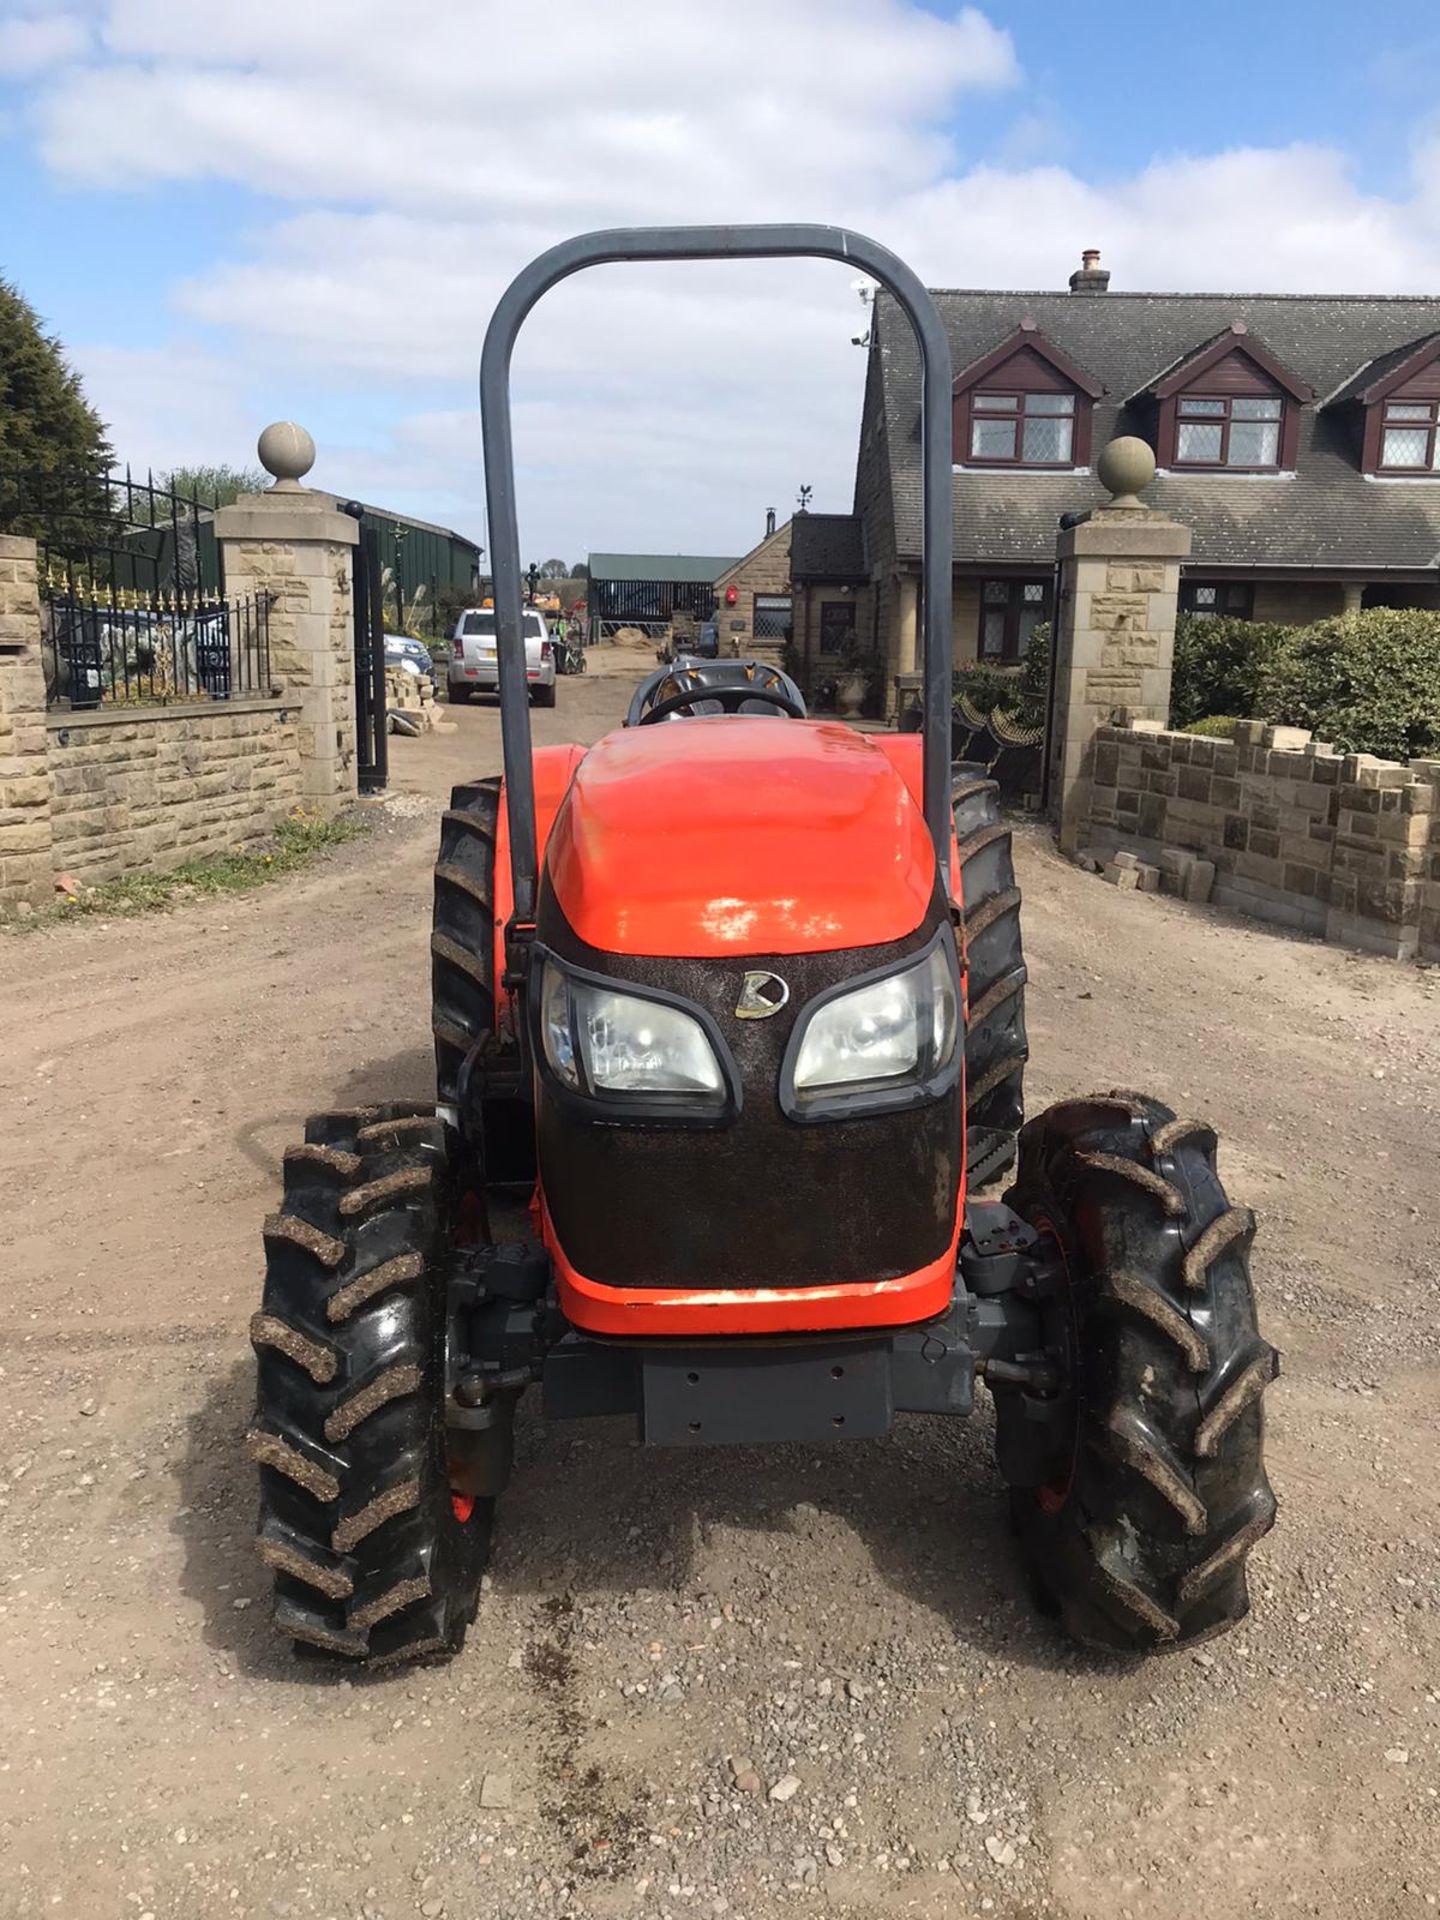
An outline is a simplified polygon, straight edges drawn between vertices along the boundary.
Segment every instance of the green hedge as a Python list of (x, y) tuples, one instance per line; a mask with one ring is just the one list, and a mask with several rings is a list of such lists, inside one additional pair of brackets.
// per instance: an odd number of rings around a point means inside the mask
[(1287, 630), (1282, 643), (1266, 660), (1254, 705), (1247, 710), (1270, 721), (1304, 727), (1343, 750), (1402, 760), (1440, 754), (1440, 613), (1413, 609), (1370, 609)]
[[(1343, 750), (1399, 759), (1440, 755), (1440, 612), (1404, 609), (1370, 609), (1299, 627), (1182, 613), (1177, 619), (1170, 721), (1173, 728), (1221, 735), (1233, 729), (1235, 716), (1305, 727)], [(957, 672), (954, 686), (984, 712), (999, 708), (1027, 726), (1044, 724), (1050, 665), (1050, 627), (1036, 626), (1019, 672), (978, 665)]]
[(1218, 715), (1258, 716), (1261, 683), (1272, 659), (1294, 629), (1236, 618), (1182, 613), (1177, 617), (1171, 699), (1171, 726), (1184, 730), (1203, 717)]

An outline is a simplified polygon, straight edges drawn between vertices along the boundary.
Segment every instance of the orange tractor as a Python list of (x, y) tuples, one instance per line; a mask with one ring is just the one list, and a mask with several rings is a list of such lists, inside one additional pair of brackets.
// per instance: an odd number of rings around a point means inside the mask
[[(498, 631), (505, 776), (459, 786), (442, 824), (432, 940), (438, 1099), (320, 1115), (284, 1159), (284, 1202), (266, 1224), (267, 1280), (254, 1324), (259, 1399), (247, 1447), (261, 1474), (260, 1553), (274, 1570), (276, 1625), (295, 1640), (374, 1662), (456, 1650), (475, 1611), (520, 1396), (538, 1387), (546, 1419), (625, 1414), (650, 1445), (813, 1442), (885, 1435), (899, 1413), (965, 1416), (984, 1380), (1021, 1553), (1039, 1600), (1081, 1641), (1131, 1652), (1178, 1646), (1223, 1630), (1247, 1611), (1246, 1556), (1275, 1517), (1262, 1459), (1262, 1396), (1277, 1356), (1258, 1332), (1247, 1262), (1254, 1217), (1225, 1199), (1211, 1129), (1129, 1091), (1066, 1101), (1021, 1125), (1025, 973), (1009, 835), (983, 769), (950, 766), (950, 350), (933, 302), (905, 264), (861, 235), (817, 226), (598, 233), (552, 249), (516, 279), (492, 318), (482, 359), (482, 419)], [(533, 303), (562, 277), (600, 261), (733, 257), (832, 257), (888, 286), (914, 327), (922, 355), (925, 562), (923, 733), (898, 737), (808, 718), (799, 690), (773, 666), (734, 660), (660, 669), (638, 689), (624, 725), (592, 747), (531, 748), (507, 383), (514, 336)], [(1015, 1163), (1005, 1198), (974, 1196)]]

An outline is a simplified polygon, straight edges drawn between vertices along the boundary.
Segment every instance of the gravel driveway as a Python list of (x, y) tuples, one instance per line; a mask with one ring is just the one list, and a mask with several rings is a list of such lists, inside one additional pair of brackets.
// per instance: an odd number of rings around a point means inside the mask
[[(456, 733), (391, 743), (398, 782), (371, 835), (295, 881), (167, 915), (0, 940), (0, 1081), (7, 1120), (0, 1198), (8, 1254), (0, 1326), (6, 1432), (0, 1447), (0, 1916), (649, 1916), (902, 1915), (1226, 1920), (1240, 1914), (1428, 1916), (1440, 1901), (1440, 1581), (1438, 1577), (1440, 976), (1296, 942), (1177, 903), (1118, 892), (1060, 862), (1038, 830), (1020, 836), (1032, 984), (1032, 1107), (1066, 1092), (1139, 1085), (1218, 1125), (1231, 1196), (1258, 1208), (1260, 1309), (1286, 1367), (1268, 1402), (1280, 1523), (1254, 1559), (1252, 1620), (1197, 1652), (1138, 1666), (1076, 1653), (1033, 1612), (1011, 1553), (986, 1406), (965, 1426), (908, 1418), (888, 1441), (837, 1449), (643, 1454), (611, 1426), (523, 1430), (492, 1577), (469, 1647), (452, 1667), (368, 1679), (294, 1656), (270, 1636), (251, 1535), (255, 1489), (239, 1449), (252, 1383), (245, 1325), (258, 1297), (259, 1224), (306, 1109), (428, 1092), (428, 878), (441, 796), (452, 779), (498, 767), (496, 711), (459, 709)], [(617, 717), (634, 675), (563, 681), (540, 738), (593, 738)]]

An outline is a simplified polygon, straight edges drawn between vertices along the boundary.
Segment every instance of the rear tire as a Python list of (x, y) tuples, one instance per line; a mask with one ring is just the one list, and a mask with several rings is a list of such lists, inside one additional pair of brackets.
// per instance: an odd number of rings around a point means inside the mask
[(980, 764), (957, 763), (952, 772), (952, 807), (959, 855), (967, 966), (967, 1024), (965, 1046), (966, 1142), (967, 1182), (972, 1189), (999, 1178), (1014, 1162), (1017, 1134), (1023, 1120), (1023, 1074), (1028, 1051), (1024, 1011), (1025, 968), (1020, 927), (1021, 895), (1015, 880), (1011, 834), (1001, 816), (998, 785)]
[(260, 1468), (259, 1555), (274, 1571), (274, 1622), (290, 1639), (360, 1660), (384, 1662), (457, 1652), (475, 1608), (489, 1547), (493, 1501), (453, 1502), (445, 1450), (446, 1276), (452, 1193), (446, 1130), (431, 1112), (404, 1104), (315, 1116), (306, 1125), (306, 1144), (285, 1154), (283, 1206), (265, 1225), (267, 1264), (263, 1303), (250, 1328), (257, 1356), (257, 1407), (246, 1450)]
[(467, 686), (451, 685), (449, 689), (449, 703), (454, 704), (468, 704), (471, 698), (471, 689)]
[(435, 1041), (438, 1103), (459, 1113), (464, 1131), (477, 1129), (486, 1178), (508, 1182), (534, 1181), (534, 1116), (528, 1103), (516, 1096), (483, 1098), (477, 1110), (469, 1081), (477, 1072), (480, 1085), (516, 1084), (520, 1062), (519, 1048), (498, 1026), (495, 969), (495, 876), (502, 788), (500, 776), (456, 786), (442, 821), (440, 846), (435, 869), (432, 933), (432, 1024)]
[[(1076, 1640), (1130, 1653), (1182, 1647), (1228, 1629), (1249, 1611), (1245, 1560), (1275, 1519), (1276, 1504), (1264, 1470), (1261, 1396), (1278, 1371), (1278, 1354), (1259, 1334), (1248, 1265), (1254, 1215), (1229, 1205), (1215, 1169), (1215, 1134), (1203, 1124), (1176, 1121), (1169, 1109), (1140, 1095), (1114, 1094), (1055, 1105), (1024, 1128), (1017, 1181), (1005, 1199), (1024, 1219), (1060, 1242), (1068, 1275), (1068, 1297), (1056, 1310), (1052, 1344), (1068, 1349), (1074, 1421), (1048, 1486), (1012, 1490), (1014, 1522), (1032, 1579)], [(1025, 1421), (1024, 1397), (1015, 1389), (996, 1389), (997, 1423)]]
[(537, 683), (532, 693), (532, 704), (539, 708), (554, 708), (556, 704), (556, 697), (557, 693), (556, 684), (547, 685)]

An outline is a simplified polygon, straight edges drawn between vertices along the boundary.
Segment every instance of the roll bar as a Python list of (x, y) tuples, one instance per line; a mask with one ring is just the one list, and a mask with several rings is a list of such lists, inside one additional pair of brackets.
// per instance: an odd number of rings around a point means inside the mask
[(511, 354), (522, 323), (542, 294), (585, 267), (624, 261), (815, 257), (832, 259), (864, 271), (892, 293), (915, 329), (922, 369), (923, 580), (923, 807), (943, 885), (948, 883), (950, 831), (951, 591), (952, 555), (951, 355), (944, 327), (930, 295), (910, 267), (876, 241), (846, 229), (813, 223), (606, 230), (577, 236), (542, 253), (512, 281), (494, 311), (485, 337), (480, 374), (483, 455), (496, 613), (502, 739), (516, 923), (533, 924), (537, 894), (538, 857), (509, 385)]

